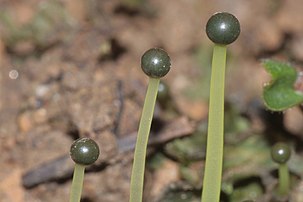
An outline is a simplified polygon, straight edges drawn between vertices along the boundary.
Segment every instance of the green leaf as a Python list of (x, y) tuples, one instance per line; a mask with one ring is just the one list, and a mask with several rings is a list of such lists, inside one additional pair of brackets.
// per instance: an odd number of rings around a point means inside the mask
[(263, 64), (267, 72), (271, 74), (272, 78), (269, 84), (266, 84), (263, 90), (263, 99), (267, 108), (274, 111), (281, 111), (294, 106), (303, 102), (303, 93), (295, 90), (294, 85), (297, 78), (297, 71), (291, 66), (287, 64), (276, 61), (270, 60), (265, 60)]

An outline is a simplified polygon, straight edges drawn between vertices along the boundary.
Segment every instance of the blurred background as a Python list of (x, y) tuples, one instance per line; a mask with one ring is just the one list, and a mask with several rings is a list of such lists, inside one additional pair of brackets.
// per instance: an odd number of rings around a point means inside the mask
[(262, 59), (269, 58), (291, 63), (299, 70), (303, 63), (303, 4), (301, 0), (217, 0), (211, 1), (197, 0), (28, 0), (0, 0), (0, 166), (0, 201), (13, 202), (29, 202), (68, 201), (73, 167), (73, 163), (69, 157), (69, 149), (72, 141), (80, 137), (90, 137), (95, 139), (100, 146), (101, 156), (94, 166), (88, 167), (84, 183), (82, 202), (105, 202), (128, 201), (132, 153), (148, 80), (140, 67), (140, 58), (145, 51), (154, 47), (161, 47), (169, 53), (172, 64), (171, 71), (162, 81), (153, 122), (145, 181), (145, 202), (152, 202), (194, 202), (200, 200), (205, 154), (210, 70), (213, 45), (205, 34), (205, 23), (214, 12), (226, 11), (235, 15), (241, 23), (241, 34), (237, 41), (229, 45), (226, 78), (225, 154), (222, 190), (222, 202), (240, 202), (248, 199), (258, 201), (276, 201), (277, 165), (270, 160), (270, 146), (277, 141), (286, 141), (292, 148), (293, 154), (289, 163), (293, 181), (290, 197), (282, 201), (303, 201), (302, 160), (303, 116), (300, 107), (295, 107), (282, 113), (274, 113), (265, 109), (262, 99), (262, 86), (271, 79), (261, 64)]

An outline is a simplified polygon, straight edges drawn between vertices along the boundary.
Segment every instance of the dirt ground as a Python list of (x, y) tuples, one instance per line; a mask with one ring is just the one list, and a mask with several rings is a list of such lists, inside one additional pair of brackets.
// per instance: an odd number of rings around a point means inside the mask
[[(283, 113), (273, 113), (265, 110), (262, 100), (262, 87), (270, 78), (261, 65), (261, 59), (272, 58), (291, 63), (299, 69), (303, 64), (303, 3), (299, 0), (257, 0), (251, 1), (229, 0), (214, 1), (196, 0), (147, 0), (143, 1), (133, 0), (48, 0), (0, 0), (0, 166), (0, 201), (13, 202), (68, 201), (73, 164), (69, 157), (69, 148), (74, 139), (85, 136), (94, 138), (100, 146), (101, 156), (94, 166), (88, 168), (84, 183), (83, 202), (105, 202), (128, 201), (132, 152), (148, 79), (140, 69), (140, 58), (145, 51), (153, 47), (161, 47), (169, 53), (172, 61), (171, 71), (163, 80), (169, 88), (169, 105), (157, 102), (151, 137), (149, 165), (146, 175), (145, 201), (198, 201), (196, 196), (174, 200), (166, 198), (167, 190), (174, 189), (200, 196), (205, 146), (200, 147), (201, 151), (195, 151), (191, 157), (196, 160), (185, 163), (180, 156), (174, 156), (176, 145), (189, 149), (185, 142), (207, 121), (209, 81), (212, 49), (212, 45), (205, 33), (205, 24), (212, 14), (219, 11), (226, 11), (236, 15), (241, 24), (241, 34), (237, 41), (228, 47), (228, 64), (226, 76), (226, 103), (230, 112), (227, 121), (231, 129), (226, 141), (228, 152), (238, 155), (240, 150), (233, 150), (234, 145), (239, 149), (243, 148), (252, 156), (243, 156), (243, 164), (228, 167), (228, 162), (225, 169), (222, 201), (238, 202), (243, 199), (234, 193), (256, 182), (258, 191), (243, 194), (258, 201), (273, 200), (273, 191), (276, 181), (276, 166), (268, 161), (267, 152), (270, 145), (279, 140), (287, 140), (295, 153), (290, 167), (295, 183), (289, 198), (283, 201), (303, 202), (303, 164), (297, 164), (301, 159), (303, 140), (302, 111), (298, 108), (293, 108)], [(239, 182), (235, 176), (237, 172), (245, 173), (245, 180)], [(241, 121), (245, 123), (244, 129), (235, 129)], [(259, 151), (265, 152), (265, 160), (257, 155)], [(254, 144), (263, 146), (258, 152)], [(263, 169), (263, 160), (269, 163)], [(233, 187), (233, 194), (228, 187)]]

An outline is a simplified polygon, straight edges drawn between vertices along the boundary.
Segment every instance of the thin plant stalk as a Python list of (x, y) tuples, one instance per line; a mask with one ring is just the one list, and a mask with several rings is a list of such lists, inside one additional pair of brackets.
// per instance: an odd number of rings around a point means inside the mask
[(144, 175), (145, 164), (147, 144), (150, 131), (153, 114), (159, 85), (160, 79), (156, 78), (152, 78), (150, 77), (145, 99), (143, 109), (139, 126), (136, 145), (135, 149), (133, 166), (132, 170), (131, 179), (130, 198), (130, 202), (142, 202), (143, 193)]
[(80, 202), (82, 190), (83, 185), (84, 173), (85, 169), (85, 165), (77, 164), (75, 164), (74, 172), (73, 177), (71, 191), (70, 198), (70, 202)]
[(282, 195), (287, 195), (289, 191), (290, 183), (289, 176), (289, 172), (288, 167), (286, 163), (284, 163), (279, 165), (279, 193)]
[(279, 142), (272, 146), (271, 150), (271, 154), (272, 160), (278, 164), (279, 166), (278, 172), (279, 176), (278, 193), (278, 195), (283, 196), (285, 196), (289, 194), (290, 182), (290, 176), (287, 164), (287, 161), (290, 159), (291, 153), (290, 147), (285, 143), (283, 142)]
[(93, 140), (92, 139), (83, 137), (76, 140), (75, 140), (71, 146), (70, 151), (70, 156), (71, 158), (75, 163), (73, 178), (72, 183), (70, 197), (70, 202), (80, 202), (83, 184), (85, 166), (93, 164), (98, 158), (100, 153), (99, 147), (97, 143)]
[(224, 131), (223, 127), (224, 123), (224, 93), (225, 77), (226, 55), (226, 45), (221, 45), (215, 44), (213, 52), (212, 67), (211, 76), (209, 109), (208, 126), (207, 147), (206, 156), (205, 171), (203, 183), (203, 188), (201, 202), (219, 202), (221, 186), (222, 171), (223, 157)]
[(128, 6), (132, 8), (137, 8), (141, 6), (139, 5), (143, 5), (144, 1), (140, 0), (124, 0), (124, 3)]

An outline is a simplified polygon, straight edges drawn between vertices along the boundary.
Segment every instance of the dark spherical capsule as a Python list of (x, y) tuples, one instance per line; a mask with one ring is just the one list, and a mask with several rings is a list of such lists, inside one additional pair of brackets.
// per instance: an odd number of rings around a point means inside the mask
[(213, 15), (208, 21), (206, 27), (206, 33), (210, 40), (217, 44), (226, 45), (230, 44), (235, 41), (238, 37), (240, 33), (240, 24), (237, 18), (233, 15), (229, 13), (225, 12), (221, 12)]
[(169, 72), (171, 64), (170, 62), (170, 58), (166, 52), (162, 49), (158, 48), (152, 48), (144, 53), (141, 59), (141, 67), (145, 74), (153, 78), (159, 78), (164, 76)]
[(169, 88), (167, 84), (161, 81), (160, 81), (158, 89), (158, 94), (157, 96), (158, 100), (165, 100), (169, 99), (170, 95), (169, 90)]
[(277, 143), (273, 146), (272, 147), (271, 152), (271, 156), (273, 160), (277, 163), (282, 164), (286, 163), (289, 159), (291, 154), (291, 151), (288, 145), (284, 143)]
[(71, 145), (70, 151), (70, 155), (73, 161), (78, 164), (84, 165), (88, 165), (92, 164), (98, 159), (99, 155), (99, 148), (96, 142), (93, 140), (89, 138), (81, 138), (77, 140)]

